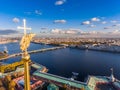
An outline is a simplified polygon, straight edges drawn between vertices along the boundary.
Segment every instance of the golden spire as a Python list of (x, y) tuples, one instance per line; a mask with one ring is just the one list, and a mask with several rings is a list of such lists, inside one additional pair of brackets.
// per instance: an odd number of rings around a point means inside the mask
[(27, 34), (26, 30), (31, 30), (31, 28), (27, 28), (26, 25), (26, 21), (27, 20), (23, 19), (24, 26), (22, 27), (18, 27), (18, 29), (23, 29), (24, 31), (24, 36), (23, 36), (21, 41), (20, 44), (20, 48), (22, 51), (23, 52), (22, 59), (24, 62), (24, 79), (25, 89), (23, 90), (30, 90), (30, 75), (29, 68), (30, 56), (27, 51), (28, 46), (29, 48), (30, 42), (35, 35), (36, 34), (29, 33), (31, 34)]

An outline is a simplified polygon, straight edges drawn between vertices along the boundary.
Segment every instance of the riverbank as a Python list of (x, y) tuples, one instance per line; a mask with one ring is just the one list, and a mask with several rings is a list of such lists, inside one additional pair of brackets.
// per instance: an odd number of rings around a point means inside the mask
[(0, 44), (4, 44), (13, 43), (19, 42), (17, 41), (2, 41), (4, 42), (0, 42)]
[(116, 53), (120, 53), (120, 46), (115, 46), (101, 45), (97, 46), (87, 45), (83, 45), (79, 46), (75, 45), (73, 46), (69, 46), (70, 48), (74, 48), (82, 50), (87, 50), (98, 51), (105, 52)]
[(50, 44), (46, 43), (48, 44), (45, 43), (33, 42), (31, 43), (45, 45), (58, 46), (65, 46), (70, 48), (74, 48), (83, 50), (87, 50), (98, 51), (105, 52), (116, 53), (120, 53), (120, 46), (114, 45), (111, 46), (107, 45), (95, 45), (97, 46), (91, 45), (71, 45), (61, 44), (63, 45), (59, 44)]
[(67, 46), (62, 44), (62, 45), (61, 44), (57, 44), (47, 43), (35, 42), (31, 42), (31, 43), (44, 45), (55, 46), (56, 46)]

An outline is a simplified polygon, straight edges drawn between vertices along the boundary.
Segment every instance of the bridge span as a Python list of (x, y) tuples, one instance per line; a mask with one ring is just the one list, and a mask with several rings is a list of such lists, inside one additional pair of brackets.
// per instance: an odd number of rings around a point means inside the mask
[[(46, 48), (36, 50), (30, 51), (27, 52), (30, 54), (42, 52), (55, 50), (66, 48), (66, 46), (60, 46), (58, 47)], [(5, 58), (1, 58), (0, 61), (14, 57), (20, 56), (24, 53), (21, 52), (19, 53), (17, 53), (9, 55), (6, 57)]]

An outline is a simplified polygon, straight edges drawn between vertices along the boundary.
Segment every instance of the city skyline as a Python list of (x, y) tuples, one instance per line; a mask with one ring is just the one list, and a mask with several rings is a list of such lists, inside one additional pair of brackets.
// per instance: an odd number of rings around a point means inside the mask
[(55, 30), (60, 30), (60, 34), (62, 30), (62, 34), (63, 33), (70, 30), (79, 32), (80, 33), (94, 33), (92, 34), (99, 32), (104, 33), (108, 33), (119, 34), (120, 32), (119, 27), (120, 29), (120, 7), (119, 5), (120, 1), (118, 0), (102, 0), (98, 1), (94, 0), (47, 0), (41, 1), (43, 0), (38, 0), (34, 1), (30, 0), (22, 1), (24, 0), (18, 1), (20, 2), (16, 1), (10, 0), (12, 1), (5, 0), (1, 0), (0, 3), (1, 3), (0, 8), (0, 30), (4, 31), (5, 30), (16, 30), (19, 32), (23, 32), (17, 29), (17, 26), (20, 26), (22, 23), (22, 19), (24, 19), (24, 17), (27, 21), (27, 25), (28, 27), (32, 27), (32, 31), (36, 33), (41, 32), (49, 32)]

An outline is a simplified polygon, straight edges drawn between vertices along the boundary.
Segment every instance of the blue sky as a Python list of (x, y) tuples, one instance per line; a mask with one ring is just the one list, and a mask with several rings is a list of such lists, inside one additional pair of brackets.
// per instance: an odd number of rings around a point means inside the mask
[(67, 29), (71, 28), (75, 29), (79, 29), (83, 31), (112, 31), (116, 29), (118, 29), (118, 27), (110, 28), (114, 25), (115, 26), (119, 25), (120, 21), (120, 0), (0, 0), (0, 29), (17, 29), (17, 26), (21, 26), (22, 24), (22, 20), (24, 17), (27, 21), (27, 26), (32, 27), (33, 32), (40, 32), (41, 30), (41, 28), (54, 29), (54, 28)]

